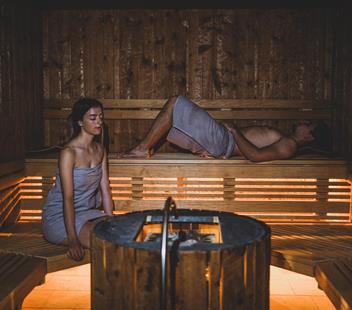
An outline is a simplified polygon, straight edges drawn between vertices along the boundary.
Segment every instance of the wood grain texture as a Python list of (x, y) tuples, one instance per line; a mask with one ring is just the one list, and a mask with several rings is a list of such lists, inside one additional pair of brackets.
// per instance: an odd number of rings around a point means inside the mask
[(0, 114), (2, 120), (0, 124), (0, 143), (3, 147), (0, 153), (0, 163), (23, 159), (25, 150), (43, 146), (42, 135), (42, 115), (41, 111), (42, 107), (42, 60), (41, 55), (42, 51), (41, 20), (41, 16), (39, 12), (35, 10), (15, 7), (10, 3), (1, 3), (0, 30)]
[(348, 15), (351, 14), (351, 10), (345, 10), (341, 9), (332, 15), (333, 24), (337, 26), (332, 34), (336, 37), (333, 70), (332, 89), (333, 95), (333, 99), (335, 103), (334, 126), (333, 138), (335, 149), (342, 153), (348, 159), (352, 168), (352, 148), (350, 142), (352, 138), (352, 128), (350, 120), (352, 113), (352, 106), (351, 102), (352, 94), (351, 86), (352, 82), (351, 67), (351, 63), (352, 45), (348, 35), (348, 31), (351, 27), (352, 23)]
[(351, 290), (352, 284), (351, 280), (352, 276), (352, 260), (348, 257), (340, 258), (325, 262), (318, 263), (315, 270), (315, 277), (317, 281), (319, 286), (326, 294), (338, 310), (339, 309), (352, 309), (352, 294)]
[[(116, 159), (110, 154), (109, 163), (110, 185), (116, 210), (123, 211), (154, 209), (162, 208), (163, 202), (170, 194), (176, 199), (181, 208), (187, 208), (231, 211), (256, 217), (269, 222), (350, 222), (350, 199), (351, 185), (348, 179), (348, 169), (346, 161), (304, 156), (289, 160), (280, 160), (257, 164), (251, 163), (243, 159), (232, 158), (226, 160), (204, 159), (188, 154), (157, 154), (149, 159)], [(57, 164), (57, 158), (26, 159), (26, 174), (30, 176), (45, 176), (43, 180), (28, 179), (20, 185), (25, 197), (21, 200), (26, 209), (40, 210), (44, 200), (53, 183), (53, 178)], [(38, 189), (42, 195), (38, 198)]]
[(1, 309), (6, 309), (13, 310), (21, 308), (24, 299), (32, 290), (36, 286), (44, 282), (45, 279), (46, 269), (45, 261), (42, 259), (15, 254), (9, 254), (0, 253), (0, 264), (1, 268), (0, 273), (0, 305)]
[(346, 257), (350, 257), (352, 249), (351, 244), (352, 233), (351, 224), (338, 225), (334, 224), (318, 224), (314, 225), (306, 224), (297, 225), (277, 224), (271, 224), (272, 236), (272, 258), (271, 263), (276, 266), (311, 276), (314, 276), (314, 270), (320, 263)]
[(47, 272), (52, 272), (88, 263), (90, 260), (90, 254), (88, 250), (85, 251), (84, 259), (77, 262), (67, 257), (67, 247), (65, 246), (52, 244), (44, 239), (40, 220), (36, 220), (34, 221), (20, 221), (14, 225), (0, 228), (0, 253), (11, 253), (20, 254), (26, 256), (41, 258), (45, 261)]
[[(45, 90), (45, 110), (55, 104), (58, 108), (73, 104), (78, 95), (96, 96), (103, 100), (136, 99), (158, 99), (181, 94), (196, 100), (204, 99), (267, 100), (317, 100), (320, 108), (326, 108), (325, 100), (335, 107), (338, 103), (332, 100), (332, 44), (336, 35), (332, 30), (335, 22), (333, 10), (316, 9), (304, 10), (293, 9), (265, 10), (250, 9), (216, 10), (113, 10), (68, 11), (53, 10), (44, 12), (44, 55), (57, 58), (57, 63), (62, 65), (62, 70), (52, 65), (45, 69), (44, 85), (51, 85), (52, 92)], [(112, 114), (110, 123), (114, 133), (111, 138), (112, 151), (125, 151), (138, 143), (148, 130), (150, 125), (144, 118), (153, 119), (157, 113), (144, 111), (140, 115)], [(242, 111), (237, 115), (226, 116), (214, 115), (221, 119), (236, 120), (238, 125), (245, 126), (254, 124), (276, 126), (285, 131), (290, 129), (295, 120), (303, 117), (307, 119), (326, 119), (330, 124), (331, 116), (317, 111), (306, 114), (276, 114), (269, 111), (253, 112), (253, 116), (247, 113), (248, 106), (243, 101)], [(56, 144), (63, 140), (56, 133), (50, 134), (56, 129), (54, 124), (44, 134), (46, 143)], [(175, 148), (165, 143), (160, 149), (161, 152), (176, 152)], [(210, 108), (226, 108), (220, 101), (209, 103)], [(65, 85), (71, 89), (63, 88), (64, 96), (55, 94)], [(287, 101), (282, 108), (292, 108), (291, 102)], [(79, 29), (76, 35), (72, 34), (72, 27)], [(309, 109), (309, 103), (303, 104), (302, 108)], [(119, 117), (131, 117), (122, 122)], [(340, 125), (335, 117), (335, 124), (341, 129)], [(270, 108), (263, 102), (262, 108)], [(65, 98), (70, 92), (71, 98)], [(343, 114), (340, 108), (339, 117)], [(60, 34), (56, 38), (53, 33)]]
[[(233, 215), (228, 213), (219, 217), (221, 232), (223, 239), (218, 243), (213, 244), (208, 248), (206, 243), (186, 248), (182, 247), (176, 249), (170, 246), (168, 259), (167, 294), (168, 308), (183, 309), (269, 309), (269, 277), (270, 253), (270, 233), (266, 226), (257, 222), (255, 238), (250, 234), (244, 238), (247, 242), (238, 242), (237, 238), (233, 239), (236, 229), (232, 229), (228, 222)], [(119, 236), (123, 236), (121, 240), (115, 239), (114, 235), (108, 233), (107, 238), (102, 235), (109, 231), (111, 226), (104, 231), (101, 225), (97, 226), (92, 236), (92, 309), (126, 308), (131, 309), (160, 309), (160, 252), (158, 244), (152, 243), (142, 243), (136, 240), (135, 234), (139, 232), (140, 225), (139, 221), (128, 222), (135, 214), (124, 214), (125, 220), (113, 223), (114, 231), (122, 230)], [(245, 279), (251, 281), (250, 293), (246, 293), (249, 286)], [(246, 264), (249, 256), (251, 256), (251, 264)], [(107, 228), (110, 223), (107, 222), (102, 225)], [(242, 229), (248, 229), (244, 221)], [(144, 221), (144, 216), (140, 219)]]

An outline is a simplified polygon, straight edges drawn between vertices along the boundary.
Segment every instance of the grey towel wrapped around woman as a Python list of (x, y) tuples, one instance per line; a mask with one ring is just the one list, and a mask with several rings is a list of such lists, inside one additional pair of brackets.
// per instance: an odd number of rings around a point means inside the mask
[[(87, 221), (107, 215), (97, 209), (101, 206), (100, 183), (102, 175), (102, 165), (100, 164), (91, 168), (75, 168), (73, 171), (73, 203), (75, 211), (75, 228), (78, 235), (82, 227)], [(64, 221), (63, 208), (63, 198), (60, 175), (57, 168), (56, 175), (56, 184), (50, 191), (47, 197), (45, 206), (43, 208), (42, 221), (42, 225), (44, 236), (49, 242), (56, 243), (62, 243), (67, 237), (66, 229)]]
[(167, 137), (168, 141), (193, 153), (201, 155), (210, 155), (216, 158), (229, 158), (233, 152), (235, 144), (233, 136), (225, 126), (214, 119), (204, 110), (183, 96), (178, 96), (173, 109), (173, 117), (172, 126)]

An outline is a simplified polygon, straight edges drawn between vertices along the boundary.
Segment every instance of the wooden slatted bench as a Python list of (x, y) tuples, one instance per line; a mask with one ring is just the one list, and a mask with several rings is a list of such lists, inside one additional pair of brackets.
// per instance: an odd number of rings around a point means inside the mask
[(67, 257), (67, 247), (58, 245), (51, 244), (43, 238), (41, 227), (41, 220), (34, 220), (30, 221), (20, 220), (17, 224), (6, 227), (0, 228), (0, 253), (14, 253), (32, 257), (36, 257), (42, 259), (46, 264), (46, 268), (47, 272), (52, 272), (84, 264), (89, 263), (90, 259), (88, 250), (85, 251), (85, 255), (82, 261), (77, 262)]
[(22, 201), (26, 196), (26, 189), (23, 188), (23, 184), (26, 182), (25, 167), (24, 161), (17, 161), (0, 165), (1, 170), (0, 173), (0, 253), (12, 253), (26, 255), (30, 257), (37, 257), (43, 259), (46, 263), (46, 271), (51, 272), (75, 266), (89, 262), (89, 251), (86, 251), (85, 259), (79, 262), (75, 262), (66, 256), (67, 249), (63, 246), (55, 245), (51, 244), (44, 239), (42, 234), (40, 218), (40, 213), (32, 214), (31, 220), (26, 220), (26, 215), (22, 213)]
[(332, 261), (338, 258), (347, 257), (352, 257), (352, 223), (303, 223), (297, 224), (271, 223), (272, 235), (272, 252), (271, 263), (276, 266), (311, 276), (314, 276), (317, 267), (322, 263)]
[(15, 254), (6, 253), (0, 253), (0, 309), (9, 310), (21, 309), (21, 306), (24, 299), (32, 290), (36, 286), (44, 282), (46, 271), (46, 264), (44, 260), (38, 258)]
[[(349, 242), (352, 235), (350, 219), (351, 213), (350, 199), (351, 189), (346, 161), (339, 159), (331, 159), (313, 156), (303, 156), (288, 160), (283, 160), (261, 163), (252, 163), (239, 157), (226, 160), (206, 159), (188, 154), (157, 154), (149, 159), (116, 159), (115, 154), (110, 154), (109, 162), (110, 182), (116, 210), (123, 212), (162, 208), (164, 201), (169, 194), (177, 201), (177, 208), (205, 209), (229, 211), (256, 217), (271, 225), (272, 231), (272, 264), (298, 272), (313, 276), (316, 263), (331, 257), (325, 249), (331, 249), (339, 247), (339, 251), (331, 250), (331, 253), (341, 253), (343, 248), (352, 252), (352, 247)], [(30, 212), (30, 209), (40, 212), (44, 198), (54, 181), (53, 177), (57, 164), (57, 155), (47, 155), (40, 158), (26, 158), (26, 180), (22, 185), (23, 190), (39, 189), (43, 198), (31, 199), (36, 193), (26, 192), (26, 198), (21, 200), (23, 212)]]
[[(202, 99), (200, 100), (193, 100), (213, 117), (222, 122), (230, 122), (234, 121), (238, 126), (259, 125), (269, 125), (277, 127), (287, 133), (291, 130), (293, 124), (298, 120), (324, 120), (327, 124), (331, 125), (332, 121), (332, 106), (330, 102), (326, 100), (285, 100), (237, 99)], [(152, 122), (161, 110), (167, 99), (98, 99), (104, 104), (104, 117), (109, 127), (110, 152), (121, 152), (135, 145), (146, 133), (149, 129)], [(44, 100), (44, 137), (46, 145), (54, 145), (64, 143), (69, 137), (71, 131), (67, 119), (70, 113), (73, 104), (73, 100), (51, 100)], [(171, 152), (171, 148), (165, 147), (162, 152)]]
[[(274, 265), (313, 276), (316, 264), (330, 258), (327, 251), (318, 253), (324, 247), (330, 248), (330, 253), (334, 252), (334, 246), (339, 245), (339, 251), (344, 248), (350, 251), (351, 247), (348, 243), (336, 242), (329, 234), (318, 236), (316, 232), (329, 230), (331, 235), (341, 236), (350, 235), (351, 215), (351, 184), (346, 160), (340, 159), (332, 159), (319, 156), (301, 156), (288, 160), (280, 160), (255, 164), (241, 158), (232, 158), (227, 160), (207, 159), (197, 157), (190, 154), (173, 154), (158, 153), (149, 159), (117, 159), (115, 154), (136, 143), (136, 137), (142, 137), (166, 100), (138, 100), (104, 99), (105, 116), (110, 128), (111, 151), (109, 160), (110, 180), (116, 210), (122, 212), (162, 208), (165, 198), (171, 194), (177, 202), (178, 208), (222, 210), (252, 216), (267, 222), (272, 227), (272, 261)], [(41, 235), (39, 218), (44, 201), (48, 191), (55, 181), (54, 177), (57, 164), (57, 154), (29, 158), (25, 160), (24, 180), (20, 182), (20, 197), (21, 221), (8, 229), (0, 229), (0, 251), (19, 252), (42, 257), (47, 260), (48, 272), (71, 266), (72, 261), (65, 257), (66, 248), (47, 244)], [(227, 121), (235, 121), (240, 125), (264, 124), (277, 126), (287, 132), (295, 120), (303, 119), (314, 120), (321, 119), (330, 123), (332, 118), (331, 107), (328, 102), (319, 102), (303, 100), (229, 100), (218, 99), (195, 101), (217, 119)], [(68, 138), (69, 130), (61, 132), (73, 102), (66, 101), (54, 102), (45, 102), (44, 116), (46, 144), (51, 145), (62, 143)], [(124, 143), (121, 150), (119, 142), (123, 140), (130, 143)], [(315, 242), (311, 238), (320, 238), (320, 242)], [(31, 235), (27, 233), (31, 231), (36, 231)], [(25, 235), (27, 242), (22, 242)]]
[(335, 259), (317, 264), (315, 272), (315, 277), (318, 283), (320, 288), (323, 289), (326, 294), (335, 306), (337, 308), (335, 309), (348, 310), (352, 309), (352, 257), (345, 257), (343, 258)]
[(22, 160), (8, 163), (0, 163), (0, 227), (12, 224), (17, 220), (20, 210), (20, 185), (24, 178), (24, 161)]

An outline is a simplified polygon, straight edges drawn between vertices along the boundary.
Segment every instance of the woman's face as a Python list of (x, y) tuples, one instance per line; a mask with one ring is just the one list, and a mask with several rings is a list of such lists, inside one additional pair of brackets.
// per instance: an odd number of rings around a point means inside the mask
[(88, 133), (92, 135), (100, 135), (102, 131), (103, 121), (103, 113), (101, 108), (99, 107), (92, 107), (84, 114), (83, 118), (80, 122), (79, 120), (79, 125), (81, 126), (81, 130), (83, 130)]

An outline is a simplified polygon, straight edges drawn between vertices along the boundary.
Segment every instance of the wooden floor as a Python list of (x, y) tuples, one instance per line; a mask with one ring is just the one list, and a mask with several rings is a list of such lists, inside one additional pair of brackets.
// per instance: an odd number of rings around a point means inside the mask
[[(314, 267), (317, 263), (340, 257), (352, 256), (352, 224), (270, 224), (272, 232), (272, 253), (271, 264), (275, 266), (310, 276), (314, 276)], [(66, 248), (61, 246), (52, 245), (44, 240), (41, 231), (41, 225), (40, 221), (35, 221), (27, 222), (21, 221), (17, 224), (9, 228), (0, 228), (0, 252), (8, 252), (21, 253), (41, 257), (47, 259), (49, 272), (60, 270), (63, 265), (67, 268), (72, 267), (66, 264), (78, 265), (74, 261), (68, 260), (66, 256)], [(85, 257), (85, 261), (80, 263), (86, 263), (89, 259), (89, 252)]]
[[(90, 264), (76, 267), (48, 274), (44, 284), (36, 287), (28, 296), (23, 303), (23, 310), (87, 310), (91, 309), (90, 304)], [(335, 308), (323, 291), (318, 288), (317, 283), (314, 278), (292, 272), (279, 268), (271, 266), (270, 271), (270, 310), (335, 310)]]

